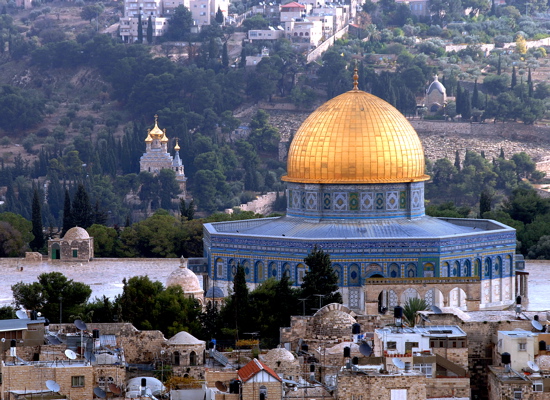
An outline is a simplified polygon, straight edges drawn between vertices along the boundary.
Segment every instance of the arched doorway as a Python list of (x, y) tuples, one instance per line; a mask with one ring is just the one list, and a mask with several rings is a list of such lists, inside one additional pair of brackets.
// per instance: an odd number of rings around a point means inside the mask
[(391, 310), (398, 305), (398, 297), (395, 291), (391, 290), (385, 290), (381, 291), (378, 297), (378, 309), (379, 313), (385, 314), (386, 312)]
[(195, 352), (193, 351), (192, 351), (189, 356), (190, 364), (191, 366), (195, 366), (197, 363), (197, 356)]
[(60, 247), (58, 243), (54, 243), (51, 247), (51, 258), (52, 260), (56, 260), (60, 259)]
[(176, 350), (173, 354), (173, 364), (177, 366), (181, 365), (180, 364), (180, 353), (177, 351)]
[(439, 289), (433, 288), (426, 292), (425, 299), (426, 303), (431, 306), (434, 305), (438, 307), (440, 307), (444, 306), (444, 297), (442, 293)]
[(463, 310), (467, 310), (466, 299), (466, 293), (463, 289), (456, 287), (451, 290), (449, 294), (450, 299), (449, 300), (449, 304), (451, 307), (455, 307), (460, 309)]

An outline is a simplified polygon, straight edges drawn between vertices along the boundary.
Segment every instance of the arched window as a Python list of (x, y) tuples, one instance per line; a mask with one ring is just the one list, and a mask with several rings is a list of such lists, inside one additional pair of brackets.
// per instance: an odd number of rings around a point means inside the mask
[(245, 273), (245, 277), (247, 281), (249, 280), (251, 275), (250, 262), (249, 260), (242, 260), (241, 265), (243, 268)]
[(287, 277), (291, 278), (291, 271), (290, 264), (286, 263), (283, 265), (282, 274), (287, 276)]
[(452, 268), (451, 272), (451, 276), (456, 277), (460, 276), (460, 263), (459, 261), (455, 261)]
[(472, 274), (474, 276), (481, 276), (481, 260), (478, 258), (476, 258), (474, 262), (474, 270)]
[(173, 364), (177, 366), (181, 365), (180, 364), (180, 353), (177, 351), (176, 350), (173, 354)]
[(471, 264), (470, 260), (465, 260), (462, 265), (461, 272), (461, 276), (467, 277), (471, 276)]
[(423, 276), (426, 277), (434, 277), (434, 264), (432, 263), (425, 263), (423, 266)]
[(388, 269), (389, 275), (389, 277), (394, 278), (396, 278), (401, 277), (401, 273), (399, 265), (395, 263), (391, 263)]
[(360, 269), (358, 265), (356, 264), (351, 264), (349, 267), (349, 275), (348, 282), (349, 286), (360, 286)]
[(266, 386), (262, 385), (261, 387), (260, 385), (259, 396), (259, 400), (267, 400), (267, 390)]
[(255, 274), (255, 278), (256, 282), (261, 282), (265, 280), (265, 277), (264, 264), (262, 261), (258, 261), (256, 264), (255, 269), (256, 269)]
[(492, 261), (490, 257), (486, 257), (484, 264), (484, 277), (489, 278), (487, 277), (491, 277), (492, 271)]
[(340, 264), (333, 264), (332, 268), (333, 268), (334, 271), (338, 278), (339, 285), (343, 284), (342, 283), (342, 268)]
[(274, 262), (270, 262), (268, 270), (269, 276), (276, 278), (277, 276), (277, 264)]
[(235, 260), (234, 259), (230, 259), (228, 262), (228, 279), (231, 280), (233, 279), (236, 274), (237, 268), (237, 264)]
[(500, 276), (502, 271), (502, 258), (499, 256), (497, 256), (495, 261), (494, 270), (494, 276)]
[(409, 263), (406, 268), (406, 275), (408, 278), (412, 278), (416, 277), (417, 273), (416, 269), (416, 265), (412, 263)]
[(197, 365), (197, 356), (195, 352), (193, 350), (190, 354), (189, 359), (190, 362), (189, 365), (193, 366)]
[(217, 258), (215, 263), (216, 269), (216, 277), (218, 278), (222, 278), (223, 276), (223, 259), (219, 258)]
[(444, 262), (441, 267), (440, 276), (441, 277), (448, 277), (449, 275), (449, 271), (450, 267), (448, 262)]

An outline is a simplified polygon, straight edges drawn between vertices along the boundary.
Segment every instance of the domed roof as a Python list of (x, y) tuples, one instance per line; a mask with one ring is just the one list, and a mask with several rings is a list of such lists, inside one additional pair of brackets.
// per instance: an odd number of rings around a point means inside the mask
[(90, 239), (88, 232), (84, 229), (80, 227), (73, 227), (67, 231), (63, 238), (65, 240), (77, 240)]
[(181, 331), (168, 340), (168, 344), (175, 345), (186, 345), (205, 344), (205, 341), (200, 340), (196, 338), (192, 335), (187, 332), (183, 331)]
[(182, 262), (179, 268), (172, 272), (168, 277), (166, 283), (166, 287), (173, 286), (178, 286), (182, 287), (184, 293), (189, 294), (198, 294), (203, 292), (200, 286), (199, 280), (193, 271), (187, 268), (187, 261), (182, 258)]
[(151, 141), (148, 139), (159, 139), (163, 142), (165, 137), (167, 142), (167, 140), (168, 140), (165, 135), (165, 132), (161, 130), (158, 126), (158, 115), (155, 115), (155, 124), (153, 128), (148, 133), (148, 137), (147, 135), (146, 141)]
[(423, 181), (429, 178), (424, 172), (424, 154), (422, 145), (415, 130), (401, 113), (387, 102), (373, 95), (355, 88), (328, 101), (311, 114), (298, 130), (290, 146), (287, 166), (288, 174), (281, 179), (285, 181), (303, 183), (350, 184), (407, 182)]
[(224, 298), (225, 296), (223, 291), (220, 287), (214, 286), (208, 289), (205, 295), (206, 300), (207, 299), (218, 298)]
[(265, 361), (269, 364), (277, 363), (277, 361), (286, 362), (292, 362), (297, 361), (293, 354), (289, 351), (284, 348), (273, 348), (267, 352), (267, 353), (264, 357)]
[(441, 82), (438, 81), (438, 79), (437, 74), (435, 77), (434, 75), (434, 80), (429, 86), (427, 92), (427, 94), (429, 94), (435, 90), (439, 91), (442, 94), (446, 94), (446, 89)]

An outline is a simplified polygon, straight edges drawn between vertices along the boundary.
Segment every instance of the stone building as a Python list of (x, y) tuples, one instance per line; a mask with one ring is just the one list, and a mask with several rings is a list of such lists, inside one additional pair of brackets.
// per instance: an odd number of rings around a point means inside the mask
[(204, 296), (205, 300), (205, 304), (210, 304), (214, 305), (217, 309), (221, 309), (225, 303), (225, 296), (223, 291), (220, 287), (213, 286), (208, 289)]
[(87, 262), (93, 259), (94, 255), (94, 244), (93, 237), (90, 237), (87, 231), (80, 227), (73, 227), (67, 231), (63, 238), (48, 240), (48, 250), (51, 260), (69, 261), (78, 262), (86, 261)]
[(330, 254), (332, 265), (338, 277), (340, 290), (345, 305), (359, 314), (377, 314), (384, 309), (392, 309), (412, 297), (423, 298), (430, 305), (458, 307), (465, 310), (505, 307), (513, 303), (516, 294), (515, 279), (515, 230), (496, 221), (476, 219), (434, 218), (425, 214), (424, 186), (429, 177), (425, 173), (424, 150), (416, 132), (404, 116), (389, 104), (373, 95), (359, 90), (355, 84), (354, 89), (330, 100), (313, 112), (299, 128), (290, 147), (287, 165), (287, 214), (281, 217), (204, 224), (204, 251), (208, 266), (208, 279), (205, 289), (216, 285), (228, 294), (238, 265), (243, 266), (249, 286), (253, 288), (272, 277), (278, 279), (287, 274), (296, 287), (301, 285), (307, 268), (303, 260), (315, 246)]
[(196, 338), (187, 332), (181, 331), (167, 341), (168, 348), (167, 349), (171, 354), (173, 368), (180, 376), (184, 376), (185, 373), (189, 373), (185, 367), (194, 367), (205, 364), (205, 350), (206, 346), (205, 341)]
[(434, 80), (429, 86), (426, 92), (425, 103), (429, 113), (433, 115), (444, 108), (447, 102), (446, 89), (443, 85), (438, 79), (438, 75), (434, 75)]
[(262, 358), (262, 361), (280, 376), (289, 380), (297, 379), (301, 376), (302, 372), (298, 359), (288, 350), (280, 347), (269, 350)]
[(179, 197), (185, 198), (186, 193), (186, 183), (187, 179), (184, 172), (184, 167), (179, 155), (180, 148), (177, 140), (174, 148), (175, 154), (173, 158), (168, 151), (168, 144), (169, 140), (166, 134), (166, 129), (162, 130), (158, 127), (158, 116), (155, 114), (155, 124), (152, 130), (148, 130), (148, 134), (145, 140), (146, 146), (146, 152), (140, 157), (140, 172), (145, 171), (157, 176), (163, 168), (175, 171), (176, 179), (182, 192)]
[(182, 257), (180, 267), (172, 272), (167, 279), (166, 284), (167, 287), (172, 286), (177, 286), (181, 287), (185, 295), (188, 297), (196, 299), (204, 307), (204, 293), (196, 274), (188, 268), (188, 260)]

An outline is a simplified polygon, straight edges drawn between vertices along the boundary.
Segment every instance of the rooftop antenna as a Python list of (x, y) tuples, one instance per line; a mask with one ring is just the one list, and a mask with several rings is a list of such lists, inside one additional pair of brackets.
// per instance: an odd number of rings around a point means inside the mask
[(394, 366), (401, 370), (405, 369), (405, 362), (398, 358), (392, 358), (392, 362)]
[(28, 317), (26, 311), (22, 309), (16, 311), (16, 315), (18, 319), (27, 319)]
[(543, 325), (537, 320), (535, 320), (535, 319), (531, 321), (531, 326), (532, 324), (533, 328), (540, 332), (542, 332), (544, 329)]
[(47, 388), (51, 391), (55, 393), (58, 393), (60, 389), (60, 386), (56, 381), (52, 380), (47, 380), (45, 383)]
[(70, 349), (66, 349), (64, 353), (66, 357), (70, 360), (75, 360), (77, 358), (77, 354), (72, 350)]
[(369, 344), (367, 342), (363, 341), (359, 347), (359, 349), (360, 353), (366, 357), (370, 357), (372, 355), (373, 351), (373, 350)]
[(528, 361), (527, 364), (530, 369), (534, 372), (538, 372), (540, 371), (540, 367), (533, 361)]
[(78, 319), (74, 321), (74, 324), (79, 331), (80, 329), (81, 339), (81, 351), (84, 351), (83, 335), (83, 331), (87, 330), (87, 326), (86, 325), (82, 320)]

